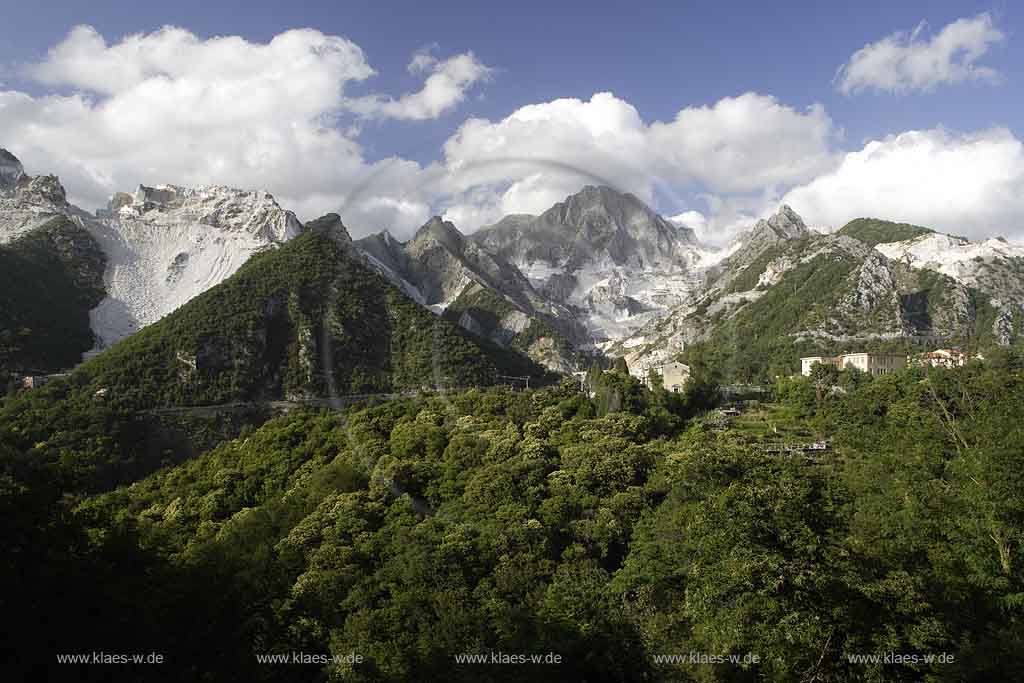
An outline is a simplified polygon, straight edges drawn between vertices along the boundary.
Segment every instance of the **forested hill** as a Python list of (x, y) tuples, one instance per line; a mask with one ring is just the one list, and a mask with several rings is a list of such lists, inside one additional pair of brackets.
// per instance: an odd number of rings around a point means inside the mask
[[(131, 486), (85, 500), (58, 496), (46, 484), (55, 471), (0, 445), (8, 485), (0, 488), (0, 528), (7, 547), (0, 564), (5, 614), (17, 626), (7, 636), (13, 680), (109, 680), (110, 667), (56, 665), (53, 652), (158, 651), (167, 658), (161, 667), (121, 667), (117, 675), (136, 680), (359, 681), (975, 681), (1020, 680), (1024, 675), (1023, 440), (1024, 377), (1017, 362), (996, 367), (978, 364), (952, 371), (914, 369), (875, 378), (845, 371), (830, 379), (846, 392), (822, 392), (813, 377), (782, 381), (771, 404), (747, 409), (733, 424), (700, 412), (706, 405), (692, 389), (685, 397), (649, 392), (623, 372), (594, 373), (592, 398), (567, 384), (530, 393), (494, 390), (398, 400), (341, 415), (304, 413), (287, 416)], [(830, 449), (816, 454), (771, 451), (768, 444), (789, 432), (828, 440)], [(557, 664), (466, 664), (455, 657), (493, 653), (560, 657)], [(272, 665), (257, 661), (257, 654), (336, 654), (336, 664)], [(689, 653), (736, 658), (736, 664), (692, 661)]]
[(545, 372), (527, 359), (474, 336), (426, 311), (328, 237), (309, 231), (280, 248), (257, 254), (228, 280), (202, 294), (161, 321), (146, 328), (81, 366), (72, 376), (71, 393), (103, 391), (107, 404), (138, 409), (177, 405), (206, 405), (232, 401), (269, 400), (422, 388), (494, 384), (497, 374), (544, 376)]
[[(72, 461), (75, 467), (62, 468), (63, 486), (97, 491), (130, 482), (165, 462), (178, 461), (187, 456), (181, 447), (162, 444), (139, 414), (154, 408), (313, 397), (489, 385), (501, 375), (531, 376), (538, 385), (552, 377), (526, 357), (481, 339), (421, 307), (351, 255), (344, 245), (311, 230), (280, 248), (253, 256), (236, 274), (169, 315), (78, 367), (67, 379), (0, 401), (0, 427), (14, 448), (44, 462)], [(196, 429), (186, 428), (185, 440), (195, 441)]]
[(103, 276), (106, 260), (98, 244), (86, 231), (64, 216), (56, 216), (43, 225), (8, 244), (0, 245), (0, 382), (5, 373), (28, 370), (55, 372), (78, 363), (83, 353), (93, 347), (94, 341), (88, 313), (104, 297)]

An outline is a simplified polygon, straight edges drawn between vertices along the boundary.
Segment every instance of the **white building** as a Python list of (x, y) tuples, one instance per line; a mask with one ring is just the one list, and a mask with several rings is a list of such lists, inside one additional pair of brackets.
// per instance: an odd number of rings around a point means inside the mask
[(814, 365), (819, 364), (833, 365), (840, 369), (849, 368), (855, 368), (863, 372), (874, 375), (884, 374), (904, 368), (907, 364), (907, 355), (895, 353), (875, 353), (859, 352), (830, 357), (820, 356), (805, 357), (801, 358), (801, 372), (805, 377), (810, 375)]
[(950, 348), (948, 349), (939, 349), (916, 356), (914, 360), (918, 364), (936, 367), (952, 368), (965, 366), (970, 359), (967, 354), (957, 349)]
[[(662, 385), (666, 390), (677, 393), (682, 391), (690, 376), (690, 367), (684, 363), (676, 362), (668, 362), (662, 365), (652, 368), (657, 375), (661, 377)], [(644, 376), (643, 380), (646, 386), (648, 383), (648, 378)]]
[(833, 365), (841, 369), (842, 367), (842, 356), (831, 357), (821, 356), (813, 356), (811, 357), (805, 357), (801, 358), (801, 374), (805, 376), (809, 376), (814, 365), (818, 364), (829, 365)]

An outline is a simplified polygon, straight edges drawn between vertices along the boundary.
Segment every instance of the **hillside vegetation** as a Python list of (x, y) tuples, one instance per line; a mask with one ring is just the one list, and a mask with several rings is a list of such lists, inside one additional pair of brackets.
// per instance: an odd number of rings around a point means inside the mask
[(328, 238), (306, 232), (283, 247), (254, 256), (236, 274), (169, 315), (78, 367), (67, 380), (0, 402), (0, 417), (17, 449), (31, 449), (39, 461), (73, 463), (61, 470), (70, 486), (101, 490), (129, 482), (167, 461), (179, 460), (181, 455), (144, 448), (149, 428), (140, 413), (156, 408), (412, 390), (491, 385), (502, 375), (531, 376), (536, 384), (551, 380), (548, 373), (528, 359), (473, 335), (423, 309)]
[[(17, 573), (8, 558), (1, 563), (10, 619), (32, 610), (61, 612), (61, 621), (10, 633), (9, 645), (23, 652), (14, 664), (43, 679), (52, 660), (26, 653), (101, 649), (108, 643), (167, 654), (166, 666), (137, 673), (149, 680), (357, 681), (622, 680), (788, 681), (795, 680), (1014, 680), (1024, 674), (1024, 567), (1019, 540), (1024, 534), (1023, 374), (1018, 364), (845, 380), (847, 396), (820, 395), (811, 379), (785, 382), (776, 393), (786, 412), (831, 440), (834, 449), (813, 458), (765, 452), (762, 437), (748, 430), (713, 429), (693, 417), (707, 404), (648, 391), (614, 370), (592, 378), (595, 400), (566, 385), (533, 392), (483, 391), (394, 401), (339, 414), (299, 414), (286, 417), (132, 486), (59, 505), (49, 470), (0, 441), (8, 484), (0, 492), (7, 557), (48, 571)], [(494, 652), (560, 655), (559, 665), (457, 664), (456, 655)], [(353, 655), (334, 664), (276, 666), (257, 663), (255, 654), (293, 652)], [(949, 662), (856, 663), (850, 657), (890, 653), (953, 653)], [(664, 660), (692, 652), (741, 656), (737, 665)]]
[(0, 374), (16, 371), (55, 371), (73, 366), (80, 361), (83, 353), (93, 347), (94, 341), (88, 314), (104, 297), (103, 280), (105, 258), (99, 246), (86, 231), (62, 216), (54, 218), (39, 228), (7, 245), (0, 246)]
[(855, 238), (873, 247), (878, 244), (910, 240), (916, 237), (934, 232), (933, 230), (920, 226), (905, 223), (901, 223), (872, 218), (858, 218), (846, 224), (837, 233)]

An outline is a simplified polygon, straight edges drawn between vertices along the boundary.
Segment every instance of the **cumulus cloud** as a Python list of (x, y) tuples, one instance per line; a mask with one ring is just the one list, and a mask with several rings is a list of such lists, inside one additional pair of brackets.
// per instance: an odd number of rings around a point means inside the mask
[(836, 159), (832, 145), (839, 135), (822, 106), (816, 105), (802, 111), (783, 105), (771, 96), (752, 93), (723, 99), (711, 106), (682, 108), (672, 122), (645, 122), (633, 105), (608, 93), (597, 93), (588, 100), (568, 98), (524, 106), (500, 121), (470, 119), (444, 145), (444, 163), (448, 173), (442, 184), (453, 195), (475, 186), (490, 185), (491, 193), (479, 193), (449, 208), (451, 215), (497, 218), (505, 212), (537, 212), (585, 184), (609, 184), (651, 202), (656, 194), (671, 195), (694, 184), (711, 193), (764, 192), (766, 187), (790, 187), (832, 167)]
[[(192, 185), (215, 183), (272, 190), (281, 204), (307, 219), (344, 206), (347, 220), (359, 226), (358, 232), (388, 228), (400, 233), (411, 230), (429, 215), (429, 202), (422, 185), (420, 165), (398, 158), (368, 163), (352, 129), (344, 126), (346, 88), (375, 74), (360, 47), (349, 40), (308, 29), (287, 31), (262, 44), (237, 37), (202, 38), (175, 26), (128, 36), (110, 45), (93, 27), (78, 26), (40, 62), (23, 68), (24, 75), (43, 84), (69, 90), (70, 94), (33, 95), (0, 87), (0, 140), (27, 164), (31, 173), (59, 173), (73, 201), (91, 209), (103, 205), (112, 193), (142, 184), (174, 183)], [(421, 117), (454, 105), (460, 98), (445, 89), (445, 78), (464, 85), (467, 74), (481, 71), (471, 54), (433, 65), (415, 57), (413, 62), (434, 69), (422, 94), (397, 101)]]
[(452, 109), (464, 101), (469, 90), (475, 85), (490, 78), (494, 70), (478, 60), (471, 51), (442, 61), (437, 60), (431, 52), (420, 51), (415, 54), (408, 67), (411, 73), (429, 73), (421, 90), (403, 95), (396, 99), (384, 96), (374, 95), (348, 100), (347, 107), (362, 115), (395, 119), (416, 120), (433, 119)]
[(383, 228), (406, 238), (433, 213), (443, 213), (467, 233), (508, 213), (539, 213), (587, 184), (608, 184), (636, 195), (717, 244), (787, 200), (814, 225), (839, 225), (861, 214), (910, 221), (961, 234), (1020, 231), (1024, 223), (1024, 153), (1019, 140), (1005, 128), (964, 135), (936, 129), (895, 135), (843, 156), (838, 150), (842, 135), (821, 105), (795, 109), (766, 94), (745, 93), (702, 106), (683, 107), (669, 121), (646, 121), (632, 104), (605, 91), (586, 99), (565, 98), (522, 106), (499, 120), (475, 118), (464, 121), (441, 148), (439, 160), (427, 165), (400, 158), (366, 159), (350, 107), (361, 101), (359, 115), (413, 119), (433, 117), (449, 109), (492, 72), (469, 53), (441, 60), (434, 45), (413, 54), (408, 72), (425, 77), (421, 91), (395, 99), (379, 96), (349, 97), (349, 87), (375, 74), (358, 45), (311, 29), (285, 32), (262, 44), (235, 37), (201, 39), (178, 27), (129, 36), (110, 45), (90, 27), (77, 27), (39, 63), (26, 67), (25, 74), (57, 91), (38, 95), (0, 87), (0, 143), (22, 158), (31, 173), (59, 173), (74, 201), (90, 209), (103, 205), (112, 192), (167, 182), (189, 185), (216, 183), (271, 190), (281, 204), (305, 219), (338, 210), (357, 237)]
[(913, 91), (930, 91), (940, 85), (972, 81), (992, 83), (1000, 81), (1000, 74), (992, 68), (976, 64), (992, 47), (1005, 39), (1004, 33), (995, 27), (992, 17), (986, 12), (971, 18), (961, 18), (947, 25), (937, 34), (928, 39), (925, 35), (926, 25), (923, 21), (911, 32), (897, 32), (858, 50), (837, 72), (835, 83), (839, 91), (847, 95), (869, 90), (897, 93)]
[(946, 232), (974, 237), (987, 237), (998, 231), (1016, 239), (1024, 239), (1024, 144), (1004, 127), (969, 134), (959, 134), (941, 129), (907, 132), (870, 142), (861, 150), (847, 154), (838, 168), (788, 192), (784, 199), (812, 225), (838, 227), (855, 217), (866, 216), (915, 223)]
[(649, 135), (652, 149), (657, 153), (658, 166), (664, 174), (681, 180), (687, 177), (694, 178), (714, 192), (748, 192), (800, 182), (828, 168), (832, 163), (831, 143), (838, 134), (822, 105), (816, 103), (802, 112), (782, 104), (773, 97), (751, 92), (732, 98), (726, 97), (711, 106), (686, 108), (680, 111), (672, 123), (652, 123)]
[(437, 64), (438, 60), (435, 54), (439, 49), (438, 43), (431, 43), (416, 51), (407, 67), (409, 73), (415, 75), (427, 72)]
[(699, 234), (706, 229), (708, 222), (707, 217), (699, 211), (690, 209), (672, 216), (666, 217), (669, 221), (680, 227), (690, 228)]

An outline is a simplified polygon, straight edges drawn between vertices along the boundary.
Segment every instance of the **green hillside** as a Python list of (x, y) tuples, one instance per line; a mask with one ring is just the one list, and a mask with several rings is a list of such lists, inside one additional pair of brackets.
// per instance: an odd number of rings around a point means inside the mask
[[(844, 285), (857, 264), (853, 259), (832, 255), (820, 255), (786, 273), (782, 280), (766, 290), (762, 296), (742, 305), (733, 316), (717, 315), (706, 318), (712, 331), (707, 340), (691, 346), (684, 354), (690, 359), (702, 358), (719, 368), (728, 378), (743, 381), (760, 381), (776, 374), (789, 374), (798, 368), (800, 349), (791, 336), (792, 332), (814, 326), (830, 316), (843, 293)], [(810, 344), (803, 344), (805, 350), (815, 348)], [(706, 313), (698, 309), (697, 316)]]
[(328, 238), (306, 232), (279, 249), (253, 256), (237, 273), (168, 316), (78, 367), (67, 380), (0, 402), (0, 425), (6, 426), (16, 449), (31, 449), (43, 461), (76, 463), (63, 470), (73, 487), (99, 491), (132, 480), (165, 462), (180, 461), (185, 455), (178, 451), (162, 452), (159, 439), (155, 446), (142, 411), (169, 406), (196, 406), (494, 384), (500, 375), (530, 375), (540, 385), (552, 377), (528, 359), (473, 335), (417, 305), (380, 276), (363, 266)]
[(87, 364), (73, 377), (73, 385), (94, 391), (106, 387), (110, 402), (136, 409), (172, 405), (196, 405), (339, 394), (386, 392), (420, 388), (492, 384), (497, 374), (519, 373), (539, 376), (545, 374), (525, 358), (492, 345), (431, 314), (325, 237), (306, 233), (280, 249), (256, 255), (228, 280), (199, 296), (158, 323), (145, 328)]
[(80, 361), (82, 353), (92, 348), (94, 342), (89, 322), (89, 310), (102, 301), (105, 258), (98, 245), (87, 232), (64, 217), (55, 217), (43, 226), (7, 245), (0, 246), (0, 373), (24, 370), (55, 371), (73, 366)]
[(474, 283), (464, 289), (451, 305), (446, 308), (444, 317), (456, 324), (465, 315), (469, 315), (479, 328), (480, 335), (491, 336), (511, 335), (511, 340), (507, 345), (513, 349), (536, 358), (537, 350), (534, 344), (541, 340), (549, 340), (553, 358), (571, 359), (578, 355), (569, 342), (547, 321), (538, 315), (531, 316), (523, 329), (518, 332), (512, 333), (501, 329), (501, 321), (507, 316), (517, 314), (519, 310), (499, 293), (478, 283)]
[[(162, 667), (119, 666), (118, 680), (375, 681), (932, 681), (1019, 680), (1024, 670), (1023, 568), (1019, 540), (1024, 532), (1024, 472), (1021, 449), (1024, 378), (1015, 366), (974, 365), (955, 371), (913, 371), (857, 380), (843, 396), (820, 395), (809, 377), (781, 383), (772, 410), (720, 428), (613, 371), (600, 379), (626, 390), (616, 411), (576, 391), (572, 383), (539, 391), (476, 390), (439, 397), (414, 397), (339, 414), (292, 414), (129, 487), (72, 503), (46, 487), (53, 472), (0, 446), (8, 486), (0, 487), (0, 529), (6, 544), (0, 575), (7, 592), (4, 615), (18, 625), (7, 637), (13, 680), (109, 680), (111, 667), (55, 665), (53, 652), (98, 651), (163, 652)], [(465, 663), (455, 659), (466, 654), (558, 655), (551, 663)], [(855, 662), (851, 656), (891, 653), (952, 653), (954, 661)], [(257, 661), (261, 655), (336, 654), (337, 662), (271, 665)], [(828, 438), (826, 451), (777, 453), (769, 447), (781, 438), (804, 442)], [(736, 663), (666, 659), (673, 652), (737, 656)], [(756, 428), (762, 418), (799, 430)]]
[(838, 234), (845, 235), (859, 240), (871, 246), (884, 243), (909, 240), (922, 235), (935, 232), (928, 228), (910, 224), (893, 222), (874, 218), (858, 218), (848, 223), (839, 230)]

